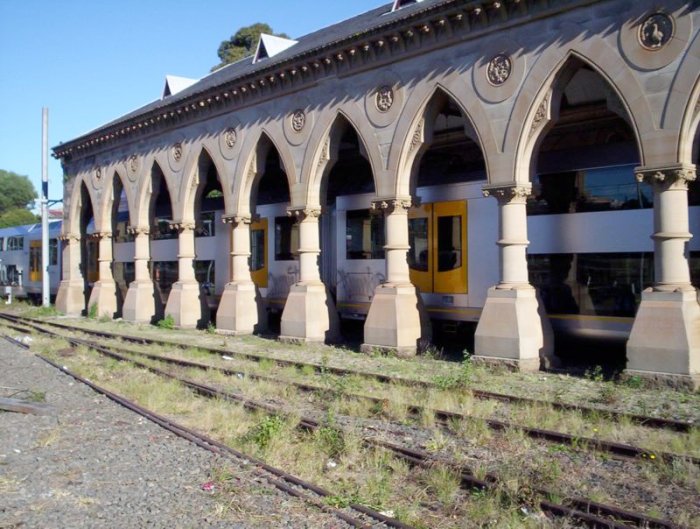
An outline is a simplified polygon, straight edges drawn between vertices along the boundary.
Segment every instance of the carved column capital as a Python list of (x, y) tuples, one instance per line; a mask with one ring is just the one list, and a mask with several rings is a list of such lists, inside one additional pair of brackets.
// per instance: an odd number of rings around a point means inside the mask
[(525, 203), (532, 190), (531, 183), (525, 184), (491, 185), (485, 186), (482, 190), (484, 197), (494, 196), (500, 204), (517, 203)]
[(319, 207), (313, 207), (294, 208), (287, 208), (287, 215), (295, 218), (299, 222), (301, 222), (308, 218), (314, 218), (316, 219), (320, 217), (322, 213), (322, 209)]
[(106, 239), (108, 239), (112, 237), (112, 232), (110, 231), (104, 231), (102, 232), (95, 232), (91, 234), (90, 235), (91, 238), (99, 240)]
[(697, 175), (695, 165), (681, 164), (676, 164), (659, 167), (639, 167), (635, 168), (635, 176), (638, 182), (645, 182), (651, 185), (655, 185), (667, 189), (671, 188), (680, 189), (687, 189), (688, 182), (695, 181)]
[(67, 233), (64, 233), (60, 235), (59, 234), (58, 239), (64, 242), (76, 241), (80, 241), (80, 236), (77, 234), (71, 233), (65, 234)]
[(190, 221), (182, 222), (174, 222), (170, 223), (170, 228), (179, 232), (177, 233), (182, 233), (188, 231), (194, 231), (195, 227), (195, 223)]
[(251, 224), (253, 218), (249, 215), (230, 215), (221, 217), (224, 224), (231, 224), (234, 228), (241, 224)]
[(142, 226), (128, 226), (127, 228), (127, 232), (135, 237), (139, 236), (140, 235), (149, 235), (150, 233), (150, 227)]
[(407, 211), (413, 204), (411, 197), (394, 197), (396, 198), (377, 199), (372, 201), (370, 207), (371, 211), (381, 212), (389, 215), (395, 211)]

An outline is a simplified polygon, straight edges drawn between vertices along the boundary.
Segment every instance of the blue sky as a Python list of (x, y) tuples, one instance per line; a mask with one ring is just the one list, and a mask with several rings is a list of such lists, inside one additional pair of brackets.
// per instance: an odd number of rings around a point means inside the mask
[[(257, 22), (267, 22), (276, 31), (297, 37), (387, 3), (389, 0), (353, 0), (349, 2), (310, 0), (268, 0), (262, 1), (206, 0), (0, 0), (0, 168), (29, 176), (39, 191), (41, 178), (41, 108), (49, 107), (49, 147), (74, 138), (160, 97), (166, 74), (195, 78), (203, 77), (218, 60), (216, 52), (221, 41), (229, 38), (238, 28)], [(58, 161), (50, 157), (50, 198), (62, 198), (62, 170)]]

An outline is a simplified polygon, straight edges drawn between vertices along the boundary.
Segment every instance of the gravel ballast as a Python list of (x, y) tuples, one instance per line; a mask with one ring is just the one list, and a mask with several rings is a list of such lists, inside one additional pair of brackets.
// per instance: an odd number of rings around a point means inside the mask
[[(346, 523), (277, 490), (251, 468), (242, 468), (234, 462), (203, 450), (116, 404), (50, 366), (27, 351), (0, 339), (0, 396), (45, 401), (49, 408), (47, 415), (33, 415), (0, 411), (0, 529), (107, 528), (135, 529), (139, 528), (346, 528)], [(221, 492), (216, 476), (226, 475), (227, 492)], [(213, 481), (214, 491), (207, 491), (208, 485)]]

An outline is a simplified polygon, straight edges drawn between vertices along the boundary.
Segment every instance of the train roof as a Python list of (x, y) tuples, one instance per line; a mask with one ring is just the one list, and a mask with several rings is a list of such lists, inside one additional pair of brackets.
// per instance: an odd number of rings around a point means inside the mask
[[(0, 228), (0, 237), (24, 236), (37, 233), (41, 233), (41, 222), (25, 225)], [(62, 221), (59, 219), (49, 219), (49, 231), (54, 232), (61, 229), (61, 225)]]

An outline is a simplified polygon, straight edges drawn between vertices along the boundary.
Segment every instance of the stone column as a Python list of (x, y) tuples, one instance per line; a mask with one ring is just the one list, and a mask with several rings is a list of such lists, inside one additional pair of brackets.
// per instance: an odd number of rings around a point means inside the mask
[(291, 287), (286, 301), (281, 320), (281, 330), (280, 339), (305, 342), (320, 342), (331, 341), (337, 338), (339, 326), (337, 312), (333, 301), (325, 285), (321, 280), (318, 259), (321, 252), (319, 238), (319, 218), (321, 214), (321, 208), (306, 208), (304, 209), (290, 209), (287, 214), (295, 216), (299, 224), (299, 239), (300, 281)]
[(388, 200), (380, 200), (372, 203), (372, 209), (379, 210), (386, 216), (386, 241), (385, 250), (386, 272), (386, 282), (376, 288), (365, 323), (362, 350), (368, 352), (377, 349), (391, 351), (401, 356), (410, 356), (416, 353), (418, 343), (422, 335), (422, 303), (416, 288), (410, 282), (407, 252), (410, 248), (408, 238), (408, 210), (411, 205), (411, 198), (399, 198)]
[(151, 323), (155, 315), (155, 294), (153, 282), (148, 269), (148, 263), (150, 259), (150, 244), (149, 235), (150, 231), (148, 227), (133, 227), (128, 230), (135, 236), (134, 247), (134, 258), (135, 280), (130, 283), (124, 303), (123, 310), (123, 320), (141, 323)]
[(117, 311), (116, 283), (115, 283), (112, 270), (112, 232), (99, 232), (92, 235), (97, 238), (99, 247), (98, 253), (99, 273), (99, 279), (95, 284), (92, 290), (88, 304), (88, 313), (95, 305), (97, 317), (105, 317), (113, 318)]
[(521, 185), (512, 184), (503, 186), (485, 186), (484, 196), (493, 196), (498, 200), (499, 222), (499, 262), (500, 280), (498, 285), (490, 288), (475, 334), (475, 359), (500, 362), (512, 365), (523, 371), (537, 371), (542, 363), (547, 365), (553, 362), (553, 343), (551, 327), (533, 286), (529, 283), (526, 250), (528, 245), (527, 232), (526, 200), (531, 190), (531, 184)]
[(185, 328), (195, 328), (199, 323), (203, 323), (203, 319), (206, 315), (206, 303), (201, 294), (200, 286), (195, 276), (194, 267), (195, 250), (194, 223), (180, 222), (182, 223), (173, 223), (173, 227), (178, 230), (178, 281), (173, 284), (168, 298), (165, 310), (165, 316), (172, 316), (176, 327)]
[(230, 225), (231, 247), (230, 255), (231, 277), (224, 289), (217, 312), (216, 325), (218, 333), (236, 335), (251, 334), (258, 329), (259, 321), (263, 320), (256, 299), (256, 288), (251, 278), (249, 259), (251, 255), (250, 246), (250, 228), (251, 218), (247, 216), (232, 216), (223, 218), (224, 223)]
[(62, 242), (63, 246), (62, 251), (62, 277), (57, 294), (56, 301), (56, 307), (58, 311), (68, 315), (79, 316), (85, 308), (84, 287), (85, 289), (84, 279), (80, 267), (81, 259), (80, 240), (80, 236), (75, 234), (62, 234), (59, 238)]
[(697, 389), (700, 385), (700, 306), (696, 289), (691, 285), (687, 249), (687, 244), (692, 235), (689, 231), (688, 183), (696, 178), (695, 166), (675, 164), (664, 167), (641, 167), (636, 169), (637, 181), (647, 181), (654, 189), (654, 250), (655, 284), (643, 292), (627, 346), (627, 373), (662, 379), (673, 384)]

